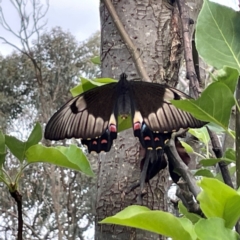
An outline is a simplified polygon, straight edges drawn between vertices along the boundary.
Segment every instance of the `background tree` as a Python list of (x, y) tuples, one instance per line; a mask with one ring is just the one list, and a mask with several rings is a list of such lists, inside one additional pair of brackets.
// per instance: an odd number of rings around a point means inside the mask
[[(19, 38), (22, 47), (12, 44), (2, 36), (2, 40), (14, 47), (16, 51), (6, 57), (1, 56), (0, 96), (1, 100), (0, 109), (2, 130), (13, 133), (23, 140), (37, 119), (44, 125), (54, 111), (70, 97), (69, 89), (78, 83), (80, 74), (86, 77), (93, 77), (99, 75), (99, 67), (91, 63), (90, 58), (99, 55), (99, 32), (95, 34), (85, 42), (79, 43), (69, 32), (65, 32), (59, 27), (54, 28), (48, 32), (44, 31), (44, 25), (40, 21), (46, 13), (40, 14), (42, 6), (39, 1), (24, 2), (24, 1), (12, 1), (18, 13), (21, 24), (20, 32), (15, 32), (4, 20), (3, 10), (1, 14), (3, 26)], [(20, 187), (20, 191), (23, 196), (24, 210), (24, 239), (86, 239), (84, 233), (87, 229), (92, 228), (94, 216), (94, 192), (94, 180), (80, 174), (80, 173), (45, 164), (39, 164), (30, 166), (25, 172), (24, 179)], [(13, 201), (4, 186), (1, 185), (2, 190), (1, 213), (2, 218), (0, 232), (8, 239), (16, 234), (17, 220)], [(13, 172), (18, 166), (17, 160), (8, 158), (5, 168)], [(30, 20), (28, 10), (30, 6), (26, 4), (32, 4), (33, 11), (39, 14), (34, 15), (34, 19)], [(24, 28), (34, 24), (34, 30), (30, 32)]]

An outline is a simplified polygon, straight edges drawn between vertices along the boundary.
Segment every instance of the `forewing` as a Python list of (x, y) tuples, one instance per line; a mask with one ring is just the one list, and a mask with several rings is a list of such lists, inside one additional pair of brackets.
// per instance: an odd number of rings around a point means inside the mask
[(94, 138), (99, 137), (105, 132), (108, 126), (111, 115), (114, 111), (114, 105), (116, 101), (116, 95), (115, 93), (116, 83), (112, 83), (99, 87), (95, 88), (83, 93), (76, 97), (72, 99), (59, 109), (52, 117), (49, 121), (46, 126), (45, 133), (45, 138), (51, 140), (63, 140), (61, 139), (76, 137), (74, 138), (90, 139)]

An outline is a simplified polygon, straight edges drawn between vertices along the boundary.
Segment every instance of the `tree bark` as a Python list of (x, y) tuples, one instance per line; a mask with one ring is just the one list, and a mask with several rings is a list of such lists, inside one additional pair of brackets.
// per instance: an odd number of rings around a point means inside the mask
[[(138, 49), (149, 78), (154, 82), (162, 83), (166, 83), (171, 86), (176, 86), (178, 81), (178, 76), (182, 55), (181, 23), (179, 17), (176, 2), (172, 6), (169, 2), (161, 0), (151, 1), (144, 0), (138, 1), (124, 0), (126, 1), (113, 1), (113, 4), (120, 19), (131, 40)], [(95, 239), (101, 240), (122, 239), (166, 239), (163, 237), (149, 232), (113, 225), (98, 224), (98, 222), (108, 216), (112, 216), (126, 207), (137, 203), (136, 197), (139, 192), (139, 188), (128, 194), (125, 194), (126, 189), (139, 180), (140, 176), (139, 144), (133, 135), (133, 130), (130, 129), (118, 134), (118, 138), (114, 143), (110, 152), (100, 154), (99, 159), (99, 166), (97, 190), (97, 198), (96, 209), (97, 213), (96, 220)], [(113, 19), (110, 17), (105, 5), (101, 3), (100, 8), (102, 44), (101, 45), (101, 61), (102, 77), (110, 77), (118, 79), (122, 72), (126, 72), (128, 76), (128, 80), (146, 80), (139, 77), (134, 64), (125, 44), (122, 40), (115, 26)], [(143, 204), (151, 209), (158, 209), (167, 211), (167, 193), (169, 186), (169, 179), (167, 169), (161, 171), (158, 175), (151, 180), (147, 188), (147, 192), (143, 199)]]

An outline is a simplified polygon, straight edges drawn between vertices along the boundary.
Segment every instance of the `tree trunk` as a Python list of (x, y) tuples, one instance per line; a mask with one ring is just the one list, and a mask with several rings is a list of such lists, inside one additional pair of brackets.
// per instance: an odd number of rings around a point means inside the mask
[[(181, 36), (181, 25), (176, 2), (172, 5), (162, 0), (151, 1), (143, 0), (139, 1), (124, 0), (120, 1), (112, 1), (115, 9), (129, 36), (139, 51), (148, 75), (153, 82), (166, 83), (171, 86), (177, 86), (179, 69), (182, 56), (182, 52), (183, 48)], [(140, 188), (126, 195), (125, 190), (140, 179), (139, 141), (133, 136), (133, 130), (129, 129), (119, 134), (109, 153), (102, 153), (99, 158), (99, 166), (97, 192), (97, 201), (96, 205), (97, 213), (96, 222), (95, 239), (101, 240), (122, 239), (164, 239), (163, 237), (149, 232), (113, 225), (98, 224), (98, 222), (108, 216), (112, 216), (126, 207), (133, 204), (137, 204), (136, 198)], [(126, 72), (129, 80), (139, 79), (137, 72), (131, 57), (115, 26), (113, 19), (110, 16), (105, 6), (102, 2), (100, 7), (102, 39), (101, 51), (102, 77), (110, 77), (118, 79), (122, 72)], [(151, 180), (147, 188), (147, 193), (143, 198), (143, 204), (151, 209), (158, 209), (167, 211), (167, 192), (169, 187), (168, 172), (166, 169), (161, 171), (158, 175)]]

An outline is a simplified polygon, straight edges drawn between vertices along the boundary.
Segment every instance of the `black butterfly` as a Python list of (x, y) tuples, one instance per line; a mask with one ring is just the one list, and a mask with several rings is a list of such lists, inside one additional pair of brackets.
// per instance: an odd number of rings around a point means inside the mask
[(45, 138), (51, 140), (58, 140), (75, 137), (81, 139), (83, 144), (87, 145), (89, 152), (94, 151), (98, 153), (101, 151), (109, 151), (112, 145), (113, 140), (117, 138), (118, 115), (125, 119), (129, 114), (132, 118), (132, 124), (134, 136), (138, 137), (143, 147), (149, 150), (154, 149), (158, 150), (164, 148), (166, 140), (170, 138), (172, 132), (177, 131), (181, 128), (195, 128), (202, 127), (205, 123), (196, 119), (190, 114), (174, 107), (170, 101), (172, 100), (189, 99), (190, 97), (184, 93), (176, 89), (159, 84), (140, 81), (128, 81), (126, 73), (122, 73), (117, 83), (112, 83), (89, 90), (70, 100), (55, 113), (46, 125), (45, 134)]

